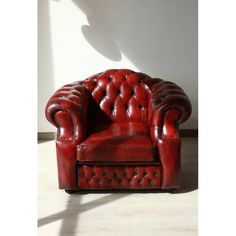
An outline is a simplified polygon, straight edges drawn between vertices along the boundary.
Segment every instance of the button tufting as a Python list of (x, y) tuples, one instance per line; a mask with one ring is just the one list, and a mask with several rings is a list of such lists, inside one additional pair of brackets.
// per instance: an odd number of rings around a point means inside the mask
[[(106, 171), (107, 165), (106, 168), (96, 167), (81, 166), (79, 170), (81, 176), (85, 174), (87, 176), (84, 178), (79, 178), (79, 183), (78, 183), (81, 188), (104, 188), (106, 184), (108, 188), (137, 188), (157, 187), (160, 187), (161, 183), (159, 173), (160, 167), (153, 166), (149, 171), (149, 167), (144, 166), (140, 169), (139, 167), (135, 166), (130, 166), (131, 169), (129, 170), (125, 167), (118, 166), (114, 167), (109, 166), (110, 171)], [(154, 176), (158, 173), (158, 177), (151, 177), (150, 174)], [(99, 170), (98, 174), (96, 170)], [(106, 175), (108, 177), (102, 177)]]
[[(67, 131), (59, 133), (59, 140), (68, 140), (75, 139), (76, 144), (86, 141), (74, 152), (74, 145), (64, 145), (64, 142), (58, 142), (58, 151), (71, 155), (71, 149), (77, 157), (79, 163), (81, 156), (86, 159), (86, 154), (91, 151), (92, 160), (93, 158), (95, 149), (97, 161), (89, 162), (88, 166), (82, 160), (78, 165), (80, 170), (74, 174), (64, 175), (63, 170), (60, 174), (61, 186), (65, 183), (76, 185), (76, 181), (83, 187), (96, 188), (97, 180), (100, 180), (102, 174), (107, 177), (103, 179), (104, 183), (102, 187), (106, 185), (109, 178), (109, 182), (114, 181), (111, 187), (116, 188), (117, 181), (124, 180), (122, 187), (126, 187), (127, 180), (137, 183), (138, 179), (141, 179), (144, 187), (147, 182), (159, 187), (165, 179), (162, 180), (161, 176), (166, 176), (166, 172), (162, 173), (162, 166), (153, 162), (148, 162), (142, 165), (139, 159), (148, 159), (149, 155), (145, 148), (150, 146), (150, 153), (155, 155), (149, 135), (149, 132), (145, 132), (145, 138), (147, 136), (150, 145), (143, 141), (143, 137), (139, 135), (139, 123), (145, 124), (145, 131), (154, 126), (159, 127), (164, 122), (169, 125), (168, 121), (169, 117), (176, 120), (180, 123), (187, 119), (191, 112), (191, 106), (184, 92), (177, 86), (173, 83), (163, 81), (159, 79), (152, 79), (144, 74), (122, 69), (123, 70), (109, 70), (90, 77), (84, 81), (76, 82), (65, 86), (54, 95), (48, 104), (46, 112), (47, 117), (51, 123), (57, 126), (57, 123), (61, 123), (61, 129)], [(123, 128), (110, 129), (110, 123), (119, 124), (128, 124), (129, 130), (123, 135)], [(177, 100), (179, 109), (170, 112), (167, 117), (163, 104), (158, 104), (159, 98), (168, 110)], [(93, 132), (101, 133), (101, 140), (98, 140), (99, 145), (94, 144), (97, 136), (92, 136)], [(110, 130), (107, 133), (99, 130), (92, 128), (97, 125), (104, 124), (104, 130)], [(138, 143), (143, 144), (143, 155), (136, 146), (136, 138)], [(127, 152), (127, 158), (131, 159), (127, 165), (123, 159), (123, 152)], [(109, 145), (107, 158), (104, 162), (105, 151), (103, 149)], [(122, 148), (115, 150), (116, 143), (122, 143)], [(171, 128), (170, 134), (166, 133), (166, 137), (173, 136)], [(71, 182), (71, 176), (79, 179)], [(94, 111), (93, 113), (90, 121), (90, 111)], [(151, 130), (151, 137), (156, 131)], [(166, 156), (165, 150), (160, 155)], [(175, 172), (171, 173), (170, 177), (175, 176)], [(91, 140), (86, 137), (91, 135)], [(121, 93), (120, 97), (115, 93)], [(131, 94), (137, 96), (131, 98)], [(97, 148), (101, 145), (101, 151)], [(99, 158), (103, 158), (104, 164)], [(135, 166), (139, 167), (135, 172)], [(88, 182), (92, 186), (86, 186)], [(106, 144), (105, 139), (110, 141)], [(98, 161), (102, 162), (95, 166)], [(126, 167), (127, 173), (123, 172)], [(135, 178), (131, 177), (134, 172)], [(136, 187), (135, 184), (133, 186), (129, 185), (129, 187)], [(80, 173), (81, 168), (85, 170)], [(114, 178), (112, 174), (116, 171)], [(154, 102), (158, 106), (153, 106)], [(130, 158), (132, 154), (135, 158)], [(74, 165), (74, 161), (69, 163)], [(121, 163), (116, 164), (119, 160)], [(105, 126), (108, 122), (109, 126)], [(61, 164), (60, 168), (64, 168)]]

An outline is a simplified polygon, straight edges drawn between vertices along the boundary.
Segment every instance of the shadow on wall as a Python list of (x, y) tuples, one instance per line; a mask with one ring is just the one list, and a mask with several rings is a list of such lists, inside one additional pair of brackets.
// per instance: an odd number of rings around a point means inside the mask
[(142, 71), (148, 73), (152, 76), (156, 76), (157, 71), (168, 71), (172, 70), (184, 74), (187, 66), (196, 75), (197, 67), (197, 0), (180, 0), (176, 1), (168, 0), (151, 0), (147, 1), (137, 0), (121, 0), (118, 5), (116, 0), (107, 1), (103, 0), (98, 1), (94, 0), (72, 0), (87, 16), (88, 24), (81, 26), (82, 33), (90, 45), (97, 51), (104, 56), (112, 60), (117, 61), (121, 60), (121, 52), (122, 52)]
[[(147, 1), (139, 0), (120, 0), (119, 2), (115, 0), (85, 0), (71, 0), (75, 5), (87, 15), (88, 24), (78, 26), (88, 43), (99, 53), (109, 59), (115, 61), (121, 61), (124, 54), (137, 69), (153, 77), (158, 77), (175, 82), (184, 89), (191, 99), (193, 110), (192, 117), (184, 124), (187, 128), (187, 123), (191, 123), (191, 127), (197, 128), (197, 59), (197, 0), (151, 0)], [(39, 10), (39, 18), (40, 22), (39, 29), (39, 36), (44, 37), (39, 39), (39, 104), (45, 104), (54, 91), (53, 76), (53, 71), (49, 11), (49, 2), (52, 0), (39, 0), (39, 7), (43, 8)], [(39, 121), (44, 120), (45, 126), (47, 123), (48, 130), (52, 131), (52, 127), (46, 120), (44, 116), (44, 106), (39, 106)], [(44, 28), (44, 32), (40, 33), (40, 28)], [(39, 128), (41, 132), (45, 128)], [(53, 0), (59, 2), (61, 0)]]
[(151, 0), (147, 1), (139, 0), (122, 0), (118, 2), (114, 0), (107, 1), (103, 0), (98, 1), (94, 0), (72, 0), (87, 16), (88, 24), (80, 26), (82, 33), (87, 41), (97, 52), (111, 60), (116, 61), (120, 61), (123, 54), (131, 61), (133, 65), (141, 71), (153, 77), (157, 77), (175, 82), (183, 88), (189, 96), (193, 107), (192, 115), (185, 125), (186, 126), (197, 128), (198, 98), (197, 92), (198, 86), (198, 27), (197, 23), (198, 15), (198, 0), (180, 0), (176, 1), (170, 0)]

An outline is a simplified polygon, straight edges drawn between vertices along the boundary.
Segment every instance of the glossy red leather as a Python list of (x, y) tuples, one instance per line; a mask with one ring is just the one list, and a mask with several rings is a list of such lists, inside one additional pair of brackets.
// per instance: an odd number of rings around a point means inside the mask
[[(64, 86), (55, 93), (49, 101), (46, 108), (46, 117), (58, 129), (57, 142), (58, 173), (59, 177), (59, 187), (66, 189), (89, 188), (135, 188), (153, 188), (178, 188), (180, 184), (180, 156), (181, 142), (178, 130), (178, 125), (187, 120), (191, 113), (191, 103), (182, 89), (174, 83), (156, 78), (152, 78), (145, 74), (125, 69), (119, 70), (108, 70), (92, 76), (83, 81), (71, 83)], [(80, 174), (89, 163), (89, 168), (95, 169), (98, 162), (104, 163), (103, 168), (109, 168), (111, 174), (118, 169), (125, 172), (127, 166), (133, 164), (135, 168), (141, 168), (142, 162), (151, 163), (145, 168), (152, 167), (159, 157), (160, 163), (159, 167), (161, 174), (159, 185), (141, 185), (123, 184), (124, 178), (119, 178), (120, 184), (99, 184), (100, 178), (97, 184), (85, 184)], [(108, 177), (113, 181), (112, 177)]]
[(77, 181), (77, 175), (76, 168), (75, 168), (77, 163), (76, 158), (76, 145), (75, 141), (71, 140), (57, 140), (56, 143), (57, 158), (58, 174), (59, 188), (62, 189), (69, 189), (74, 190), (78, 188)]
[(77, 142), (81, 142), (85, 137), (87, 131), (87, 127), (88, 123), (87, 120), (88, 106), (90, 95), (86, 88), (79, 82), (73, 82), (75, 83), (68, 84), (64, 86), (56, 92), (50, 99), (47, 104), (45, 113), (47, 118), (52, 124), (58, 128), (58, 132), (57, 139), (62, 140), (74, 140)]
[(157, 145), (160, 157), (160, 161), (162, 164), (162, 188), (165, 189), (172, 189), (179, 188), (180, 186), (180, 156), (181, 142), (179, 138), (172, 138), (168, 139), (159, 139)]
[(129, 70), (109, 70), (104, 73), (102, 73), (92, 76), (84, 81), (84, 85), (90, 92), (92, 96), (91, 111), (97, 111), (93, 113), (92, 121), (97, 124), (97, 123), (118, 122), (147, 122), (148, 110), (149, 89), (142, 82), (143, 77), (140, 73), (135, 73)]
[(148, 123), (153, 126), (158, 126), (162, 127), (164, 122), (165, 114), (165, 113), (171, 109), (171, 110), (175, 110), (175, 112), (179, 114), (177, 114), (170, 118), (174, 119), (177, 124), (183, 123), (190, 116), (191, 112), (191, 104), (188, 98), (184, 92), (180, 87), (173, 83), (168, 81), (161, 81), (151, 86), (150, 91), (151, 89), (151, 97), (150, 95), (151, 103), (149, 113), (150, 114)]
[(78, 171), (78, 184), (79, 188), (84, 189), (90, 188), (93, 189), (110, 189), (108, 188), (117, 189), (152, 189), (161, 187), (161, 165), (152, 165), (146, 166), (141, 164), (138, 166), (134, 165), (124, 166), (126, 165), (120, 166), (110, 166), (106, 165), (100, 166), (89, 166), (85, 165), (79, 166)]
[(85, 141), (77, 145), (77, 160), (81, 162), (137, 162), (141, 161), (148, 162), (154, 161), (155, 157), (155, 148), (149, 136), (149, 129), (145, 123), (129, 122), (119, 123), (101, 124), (96, 126), (90, 131), (91, 133)]

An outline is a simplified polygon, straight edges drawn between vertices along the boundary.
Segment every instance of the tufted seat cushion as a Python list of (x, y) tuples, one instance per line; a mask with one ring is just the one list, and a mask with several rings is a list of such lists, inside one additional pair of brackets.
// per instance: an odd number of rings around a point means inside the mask
[(90, 130), (90, 134), (86, 140), (77, 146), (77, 159), (81, 162), (144, 162), (155, 161), (155, 149), (149, 137), (149, 129), (145, 123), (131, 122), (126, 122), (124, 123), (118, 123), (102, 124), (98, 125)]

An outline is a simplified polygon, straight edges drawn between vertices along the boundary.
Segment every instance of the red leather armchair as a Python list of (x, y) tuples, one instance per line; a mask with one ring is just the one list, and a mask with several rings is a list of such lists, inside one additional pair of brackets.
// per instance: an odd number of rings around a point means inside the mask
[(70, 192), (80, 189), (174, 189), (180, 187), (180, 158), (181, 142), (178, 130), (178, 125), (188, 119), (191, 113), (191, 103), (182, 89), (174, 83), (151, 77), (143, 73), (139, 73), (126, 69), (116, 70), (112, 69), (92, 76), (83, 81), (75, 82), (64, 86), (51, 97), (46, 107), (46, 117), (58, 129), (56, 144), (59, 182), (59, 188)]

